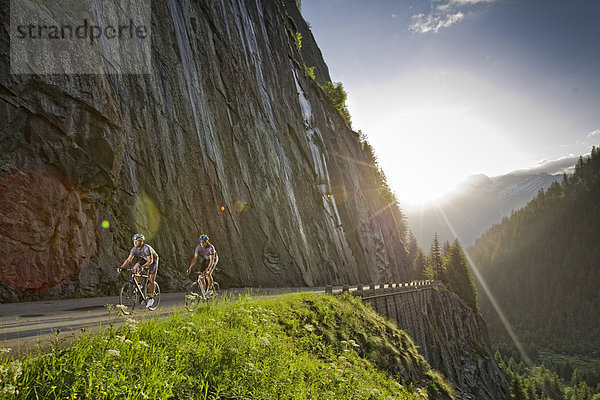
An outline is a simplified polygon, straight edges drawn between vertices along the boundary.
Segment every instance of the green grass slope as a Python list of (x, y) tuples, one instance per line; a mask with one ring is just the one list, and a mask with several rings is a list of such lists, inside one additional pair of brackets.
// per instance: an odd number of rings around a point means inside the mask
[(72, 346), (64, 347), (57, 344), (49, 354), (36, 353), (20, 360), (0, 356), (0, 398), (23, 399), (360, 399), (447, 399), (453, 397), (450, 386), (419, 354), (411, 339), (393, 323), (382, 318), (371, 309), (349, 295), (338, 297), (310, 294), (301, 294), (266, 300), (246, 298), (200, 306), (196, 313), (180, 312), (167, 319), (127, 320), (118, 328), (110, 325), (102, 336), (80, 336)]

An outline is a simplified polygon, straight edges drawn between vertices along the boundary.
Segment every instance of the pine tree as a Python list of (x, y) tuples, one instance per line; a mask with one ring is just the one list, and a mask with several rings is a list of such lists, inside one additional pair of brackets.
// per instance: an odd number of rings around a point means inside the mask
[(419, 247), (417, 250), (417, 254), (413, 263), (413, 267), (414, 275), (413, 280), (421, 280), (426, 279), (427, 275), (426, 273), (427, 263), (426, 257), (422, 250)]
[(427, 261), (429, 273), (433, 279), (442, 279), (443, 275), (443, 261), (441, 255), (439, 240), (437, 232), (435, 233)]
[(445, 266), (445, 273), (446, 281), (450, 289), (454, 292), (475, 312), (479, 312), (476, 298), (477, 292), (469, 267), (468, 262), (457, 238), (451, 247), (450, 245), (449, 253), (446, 259)]

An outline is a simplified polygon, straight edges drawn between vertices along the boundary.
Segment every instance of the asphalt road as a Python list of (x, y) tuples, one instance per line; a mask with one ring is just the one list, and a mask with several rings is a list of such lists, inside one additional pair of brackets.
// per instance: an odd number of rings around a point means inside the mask
[[(68, 342), (82, 333), (82, 329), (91, 334), (98, 333), (108, 328), (111, 323), (116, 326), (120, 325), (125, 319), (113, 307), (119, 303), (118, 296), (106, 297), (71, 299), (63, 300), (0, 304), (0, 347), (14, 355), (25, 353), (35, 350), (39, 347), (43, 350), (50, 347), (57, 340)], [(152, 318), (169, 315), (178, 310), (187, 312), (184, 307), (185, 292), (179, 293), (162, 293), (159, 307), (154, 311), (149, 311), (144, 309), (136, 310), (135, 319)], [(254, 297), (261, 297), (293, 292), (304, 291), (324, 292), (324, 288), (246, 288), (224, 290), (219, 293), (222, 298), (228, 297), (233, 298), (248, 294)]]

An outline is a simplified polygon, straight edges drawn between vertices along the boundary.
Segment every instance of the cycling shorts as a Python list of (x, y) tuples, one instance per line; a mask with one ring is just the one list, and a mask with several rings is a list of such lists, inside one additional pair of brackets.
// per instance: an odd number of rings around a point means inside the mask
[(159, 261), (158, 256), (155, 261), (148, 267), (148, 273), (151, 274), (156, 274), (158, 270), (158, 263)]

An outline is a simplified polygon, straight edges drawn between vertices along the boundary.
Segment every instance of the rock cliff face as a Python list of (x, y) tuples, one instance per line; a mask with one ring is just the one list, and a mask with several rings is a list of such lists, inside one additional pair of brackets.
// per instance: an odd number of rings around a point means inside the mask
[[(390, 295), (374, 297), (368, 301), (378, 313), (394, 319), (402, 330), (406, 331), (419, 347), (419, 352), (435, 370), (442, 372), (447, 379), (452, 382), (457, 390), (457, 397), (462, 399), (495, 400), (511, 398), (507, 382), (494, 359), (484, 321), (469, 308), (453, 293), (441, 287), (433, 289), (421, 289)], [(364, 294), (368, 296), (376, 295), (376, 293)]]
[(160, 256), (159, 280), (164, 290), (180, 289), (199, 234), (207, 233), (221, 255), (217, 277), (223, 285), (244, 286), (315, 285), (398, 280), (406, 277), (406, 254), (401, 226), (379, 193), (371, 157), (314, 81), (306, 74), (304, 65), (315, 66), (316, 79), (321, 83), (330, 79), (318, 48), (292, 0), (218, 0), (211, 2), (169, 0), (152, 3), (152, 74), (143, 75), (11, 75), (9, 67), (9, 2), (2, 2), (0, 101), (0, 279), (3, 302), (20, 298), (70, 296), (114, 293), (117, 283), (115, 269), (129, 253), (132, 233), (142, 231)]

